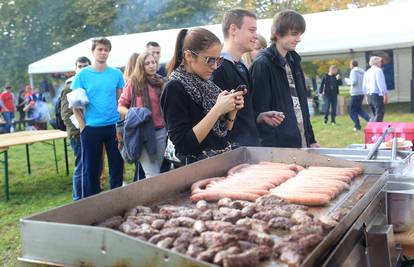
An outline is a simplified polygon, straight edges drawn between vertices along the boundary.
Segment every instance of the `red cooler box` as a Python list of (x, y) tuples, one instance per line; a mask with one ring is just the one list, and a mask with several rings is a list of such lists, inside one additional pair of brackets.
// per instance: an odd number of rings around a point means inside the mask
[(384, 142), (390, 140), (394, 137), (401, 137), (414, 143), (414, 123), (410, 123), (388, 122), (369, 122), (364, 130), (365, 136), (365, 144), (375, 143), (385, 130), (387, 128), (390, 126), (394, 128), (395, 132), (389, 132), (385, 138)]

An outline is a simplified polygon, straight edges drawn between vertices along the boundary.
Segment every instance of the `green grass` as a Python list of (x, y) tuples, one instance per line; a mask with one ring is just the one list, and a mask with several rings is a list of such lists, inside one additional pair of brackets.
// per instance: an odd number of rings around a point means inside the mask
[[(32, 168), (32, 175), (27, 175), (27, 170), (24, 146), (12, 147), (9, 152), (10, 201), (5, 203), (3, 166), (1, 163), (0, 182), (0, 266), (14, 267), (18, 265), (17, 258), (21, 252), (19, 219), (37, 212), (41, 212), (57, 206), (72, 203), (72, 190), (71, 175), (65, 176), (62, 142), (61, 140), (57, 142), (57, 148), (59, 164), (59, 175), (55, 170), (52, 147), (44, 144), (35, 144), (30, 147)], [(337, 125), (323, 125), (323, 116), (319, 115), (312, 117), (312, 125), (318, 142), (325, 147), (344, 147), (353, 143), (363, 143), (364, 136), (363, 131), (353, 132), (353, 125), (348, 115), (337, 116)], [(400, 103), (387, 106), (385, 121), (414, 122), (414, 114), (409, 113), (409, 103)], [(127, 182), (132, 181), (133, 165), (126, 165), (126, 172)], [(73, 165), (73, 157), (69, 147), (69, 163)]]

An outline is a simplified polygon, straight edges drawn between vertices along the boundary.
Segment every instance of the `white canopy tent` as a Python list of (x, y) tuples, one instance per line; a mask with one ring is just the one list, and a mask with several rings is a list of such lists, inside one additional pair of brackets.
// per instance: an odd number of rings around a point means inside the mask
[[(381, 6), (315, 13), (304, 15), (307, 26), (306, 32), (302, 36), (302, 41), (298, 46), (297, 50), (302, 56), (304, 60), (327, 59), (343, 55), (360, 59), (361, 67), (365, 61), (364, 51), (368, 51), (388, 49), (394, 49), (394, 59), (396, 83), (396, 88), (401, 88), (391, 95), (391, 99), (395, 101), (406, 101), (410, 100), (409, 85), (411, 79), (412, 59), (411, 49), (414, 45), (414, 17), (412, 13), (414, 9), (414, 0), (406, 3), (397, 3)], [(172, 57), (176, 38), (179, 29), (166, 30), (115, 36), (108, 36), (112, 44), (112, 49), (108, 62), (109, 66), (124, 67), (132, 53), (145, 51), (145, 44), (150, 41), (155, 41), (159, 43), (162, 49), (161, 62), (166, 62)], [(67, 72), (74, 70), (74, 62), (77, 57), (84, 56), (91, 58), (91, 39), (89, 39), (31, 64), (27, 67), (30, 77), (34, 74)], [(272, 20), (268, 19), (258, 20), (258, 33), (269, 39)], [(221, 24), (202, 26), (210, 30), (222, 40)]]
[[(316, 13), (304, 15), (307, 24), (307, 28), (298, 47), (298, 51), (303, 57), (328, 55), (381, 49), (389, 49), (414, 46), (414, 17), (412, 13), (414, 9), (414, 0), (409, 3), (388, 5), (373, 7)], [(110, 66), (123, 67), (133, 52), (145, 51), (145, 44), (149, 41), (156, 41), (162, 46), (162, 62), (167, 62), (172, 56), (175, 45), (175, 40), (179, 29), (157, 31), (107, 37), (112, 41), (112, 50), (108, 62)], [(81, 55), (91, 57), (91, 40), (87, 40), (35, 62), (29, 65), (28, 74), (56, 73), (74, 70), (74, 60)], [(270, 33), (271, 19), (258, 20), (258, 32), (269, 39)], [(205, 26), (222, 39), (221, 24)]]

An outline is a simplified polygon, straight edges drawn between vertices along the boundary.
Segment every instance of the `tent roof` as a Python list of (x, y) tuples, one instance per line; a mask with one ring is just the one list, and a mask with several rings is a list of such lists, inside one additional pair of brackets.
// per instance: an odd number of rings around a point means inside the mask
[[(307, 26), (306, 32), (302, 36), (302, 42), (298, 45), (297, 50), (302, 56), (334, 55), (352, 52), (409, 47), (414, 45), (414, 19), (412, 13), (414, 9), (414, 3), (413, 1), (406, 3), (398, 3), (381, 6), (316, 13), (304, 15)], [(175, 40), (179, 29), (165, 30), (108, 37), (113, 45), (108, 61), (109, 66), (124, 67), (131, 53), (145, 51), (145, 44), (149, 41), (157, 41), (162, 49), (161, 62), (167, 62), (172, 56), (175, 45)], [(74, 62), (77, 57), (84, 56), (91, 58), (91, 38), (80, 43), (33, 63), (29, 65), (28, 72), (32, 74), (65, 72), (74, 70)], [(269, 39), (272, 19), (258, 20), (258, 33)], [(223, 40), (220, 24), (204, 26)]]

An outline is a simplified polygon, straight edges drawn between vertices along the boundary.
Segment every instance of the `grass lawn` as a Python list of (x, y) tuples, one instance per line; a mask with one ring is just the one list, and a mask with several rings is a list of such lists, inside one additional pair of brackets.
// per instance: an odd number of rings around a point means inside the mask
[[(37, 212), (41, 212), (54, 207), (71, 203), (72, 182), (70, 176), (65, 176), (62, 141), (57, 141), (57, 148), (59, 163), (59, 175), (55, 170), (52, 147), (44, 144), (35, 144), (31, 146), (32, 175), (27, 174), (26, 160), (24, 146), (13, 147), (9, 151), (10, 202), (5, 202), (3, 165), (1, 165), (0, 184), (1, 189), (0, 196), (0, 266), (14, 267), (18, 265), (17, 258), (21, 252), (19, 219)], [(337, 116), (337, 122), (335, 126), (323, 124), (323, 118), (320, 114), (312, 118), (312, 125), (318, 142), (325, 147), (344, 147), (353, 143), (363, 143), (364, 136), (363, 131), (354, 132), (352, 123), (348, 115)], [(414, 114), (409, 113), (409, 103), (388, 104), (384, 121), (414, 122)], [(132, 181), (133, 165), (126, 165), (126, 172), (127, 182)], [(70, 164), (73, 164), (73, 157), (69, 148)]]

